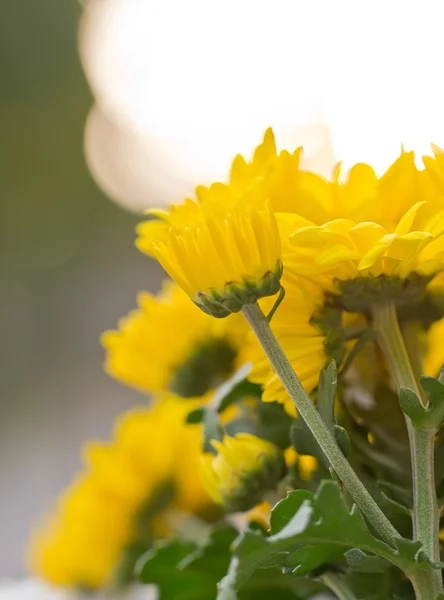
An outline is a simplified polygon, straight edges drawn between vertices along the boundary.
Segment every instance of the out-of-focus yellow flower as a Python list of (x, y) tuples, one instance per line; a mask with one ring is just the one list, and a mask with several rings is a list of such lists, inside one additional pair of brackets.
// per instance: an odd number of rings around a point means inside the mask
[(424, 374), (436, 377), (439, 375), (441, 369), (444, 364), (444, 319), (440, 319), (432, 324), (425, 336), (425, 354), (423, 364)]
[(303, 481), (310, 481), (314, 474), (319, 468), (318, 462), (314, 456), (308, 455), (302, 455), (297, 453), (293, 447), (289, 447), (285, 452), (285, 460), (288, 468), (297, 464), (300, 476)]
[(239, 433), (233, 437), (225, 436), (222, 442), (213, 440), (212, 444), (217, 453), (216, 455), (208, 453), (202, 456), (200, 470), (203, 483), (208, 492), (217, 503), (222, 505), (230, 512), (245, 511), (252, 507), (260, 502), (264, 491), (274, 488), (285, 472), (285, 462), (282, 452), (272, 443), (247, 433)]
[(246, 513), (245, 518), (246, 525), (252, 522), (257, 523), (265, 529), (269, 529), (270, 525), (270, 518), (272, 506), (268, 501), (264, 501), (254, 506), (251, 510)]
[(118, 331), (106, 331), (102, 337), (102, 343), (107, 352), (105, 367), (109, 374), (126, 383), (149, 393), (171, 391), (183, 397), (196, 397), (219, 385), (241, 365), (240, 351), (241, 343), (247, 327), (241, 315), (233, 315), (224, 320), (216, 320), (198, 310), (189, 300), (188, 296), (173, 282), (167, 280), (157, 297), (145, 292), (138, 295), (139, 308), (120, 321)]
[(162, 216), (166, 225), (162, 229), (156, 221), (143, 222), (138, 228), (139, 238), (136, 243), (139, 249), (155, 256), (170, 275), (203, 311), (217, 317), (225, 317), (262, 297), (276, 294), (279, 289), (282, 272), (280, 237), (274, 213), (260, 186), (253, 186), (243, 195), (236, 194), (232, 187), (221, 184), (214, 184), (209, 188), (197, 188), (198, 202), (188, 200), (180, 207), (174, 207)]
[[(201, 440), (201, 426), (185, 426), (184, 421), (189, 406), (174, 398), (169, 398), (151, 409), (139, 409), (126, 413), (117, 423), (113, 440), (109, 443), (91, 443), (85, 449), (85, 470), (62, 495), (55, 511), (41, 531), (36, 533), (31, 542), (30, 560), (32, 569), (35, 574), (57, 585), (72, 587), (82, 586), (89, 589), (99, 588), (111, 581), (122, 554), (129, 544), (140, 539), (150, 539), (157, 532), (166, 533), (171, 526), (172, 518), (176, 519), (179, 510), (197, 514), (209, 507), (211, 502), (198, 477)], [(171, 499), (147, 524), (142, 516), (166, 489), (171, 495)]]

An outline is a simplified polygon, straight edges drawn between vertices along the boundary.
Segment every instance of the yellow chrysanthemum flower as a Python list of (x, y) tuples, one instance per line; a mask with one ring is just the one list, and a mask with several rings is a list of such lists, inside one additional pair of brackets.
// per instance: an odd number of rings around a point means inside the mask
[(208, 453), (202, 456), (200, 470), (203, 483), (208, 492), (217, 503), (222, 505), (230, 512), (244, 511), (261, 502), (262, 492), (268, 489), (272, 489), (283, 476), (285, 471), (285, 462), (282, 452), (272, 443), (247, 433), (239, 433), (233, 437), (225, 436), (222, 442), (214, 440), (211, 443), (218, 454), (214, 455)]
[[(198, 477), (201, 440), (201, 426), (186, 426), (183, 421), (190, 407), (175, 398), (170, 398), (150, 409), (137, 409), (127, 413), (117, 422), (113, 442), (89, 444), (85, 451), (86, 469), (61, 496), (55, 513), (40, 532), (36, 533), (31, 544), (30, 560), (33, 573), (57, 585), (97, 589), (110, 582), (126, 547), (137, 540), (148, 540), (158, 532), (166, 533), (179, 512), (198, 513), (209, 507), (211, 502)], [(170, 494), (170, 501), (148, 522), (143, 518), (163, 492)]]
[(232, 164), (230, 176), (230, 186), (239, 193), (245, 193), (253, 184), (259, 180), (264, 194), (269, 200), (274, 211), (285, 213), (295, 213), (311, 221), (321, 223), (328, 219), (331, 211), (333, 201), (329, 182), (324, 178), (316, 173), (301, 169), (300, 165), (303, 149), (299, 146), (292, 154), (286, 150), (277, 153), (274, 135), (271, 129), (266, 130), (263, 141), (255, 150), (252, 160), (248, 163), (240, 154), (235, 158)]
[(225, 317), (231, 313), (240, 311), (244, 305), (252, 303), (261, 297), (273, 295), (279, 290), (282, 269), (279, 232), (274, 214), (268, 201), (264, 196), (260, 186), (253, 186), (244, 194), (239, 196), (232, 187), (221, 184), (214, 184), (209, 188), (197, 188), (198, 202), (187, 200), (183, 206), (173, 208), (162, 216), (166, 226), (160, 227), (157, 221), (149, 221), (141, 224), (138, 229), (139, 237), (136, 244), (141, 250), (154, 255), (169, 274), (204, 312), (217, 317)]
[(437, 183), (444, 193), (444, 153), (435, 146), (435, 160), (424, 157), (429, 172), (417, 170), (413, 152), (403, 152), (382, 177), (378, 178), (372, 167), (365, 164), (356, 164), (344, 179), (340, 164), (335, 168), (330, 182), (318, 174), (302, 169), (300, 165), (303, 149), (299, 146), (292, 154), (285, 149), (278, 154), (272, 129), (268, 129), (261, 144), (256, 149), (250, 162), (239, 155), (233, 161), (230, 177), (230, 186), (239, 193), (244, 193), (258, 180), (275, 213), (296, 214), (313, 224), (320, 225), (337, 218), (348, 219), (358, 222), (376, 222), (389, 229), (394, 228), (405, 213), (418, 199), (427, 200), (429, 205), (442, 210), (442, 193), (437, 191)]
[[(335, 211), (338, 217), (323, 224), (305, 223), (295, 229), (289, 239), (294, 248), (284, 258), (286, 268), (306, 277), (313, 278), (331, 292), (344, 295), (345, 308), (361, 310), (359, 295), (372, 295), (372, 288), (379, 297), (398, 295), (409, 301), (409, 292), (422, 283), (426, 284), (444, 268), (444, 195), (440, 194), (427, 172), (416, 170), (413, 153), (404, 153), (390, 168), (384, 176), (378, 179), (369, 165), (355, 165), (344, 183), (335, 182), (336, 196), (345, 199), (343, 213)], [(370, 303), (375, 299), (368, 297)], [(344, 286), (344, 282), (353, 282)]]
[(145, 292), (138, 295), (139, 308), (120, 321), (118, 330), (105, 332), (102, 337), (102, 343), (107, 352), (105, 368), (110, 375), (130, 385), (149, 393), (171, 391), (183, 397), (198, 397), (219, 385), (241, 365), (240, 351), (241, 342), (246, 330), (246, 324), (240, 315), (233, 315), (224, 320), (215, 320), (196, 308), (182, 290), (171, 281), (167, 281), (158, 295), (154, 296)]

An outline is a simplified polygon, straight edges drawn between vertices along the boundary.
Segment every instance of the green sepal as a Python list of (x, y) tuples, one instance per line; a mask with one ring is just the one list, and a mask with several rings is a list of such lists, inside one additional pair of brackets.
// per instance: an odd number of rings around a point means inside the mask
[(254, 304), (261, 298), (277, 294), (280, 290), (281, 286), (280, 281), (283, 271), (283, 265), (281, 260), (278, 260), (274, 270), (266, 272), (260, 279), (244, 279), (243, 281), (227, 283), (223, 290), (213, 290), (201, 291), (195, 294), (193, 301), (205, 313), (217, 318), (226, 318), (229, 314), (241, 311), (244, 306)]

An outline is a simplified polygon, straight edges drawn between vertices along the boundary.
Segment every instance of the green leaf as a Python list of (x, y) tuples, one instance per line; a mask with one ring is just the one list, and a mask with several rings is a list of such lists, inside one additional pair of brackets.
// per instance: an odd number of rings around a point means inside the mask
[(227, 407), (247, 397), (261, 398), (262, 390), (261, 386), (253, 383), (246, 379), (236, 384), (226, 395), (219, 397), (217, 408), (217, 412), (223, 413)]
[(260, 398), (261, 394), (261, 387), (250, 382), (246, 378), (251, 368), (250, 363), (244, 365), (233, 374), (233, 376), (217, 388), (210, 403), (205, 406), (199, 407), (191, 411), (187, 416), (186, 423), (190, 424), (203, 423), (204, 427), (204, 442), (203, 447), (205, 452), (215, 452), (210, 444), (211, 440), (222, 440), (224, 433), (224, 429), (221, 423), (219, 415), (230, 405), (240, 401), (247, 397), (255, 397)]
[(313, 577), (317, 577), (326, 571), (331, 569), (336, 570), (338, 566), (345, 563), (343, 548), (333, 544), (319, 544), (315, 545), (309, 545), (303, 546), (291, 553), (282, 561), (281, 565), (286, 570), (299, 577), (309, 575)]
[(402, 410), (410, 417), (414, 426), (419, 428), (440, 429), (444, 422), (444, 384), (438, 379), (427, 376), (422, 376), (420, 382), (422, 387), (427, 397), (428, 403), (425, 407), (414, 391), (407, 388), (401, 388), (400, 397), (400, 402)]
[[(159, 589), (159, 600), (210, 600), (215, 598), (217, 593), (217, 583), (226, 573), (231, 556), (230, 548), (238, 532), (229, 527), (222, 526), (215, 530), (205, 542), (200, 545), (184, 540), (174, 540), (162, 544), (145, 554), (138, 562), (140, 577), (143, 582), (157, 585)], [(250, 580), (239, 596), (239, 600), (267, 600), (275, 596), (282, 600), (304, 600), (323, 588), (319, 584), (306, 581), (296, 581), (284, 575), (276, 569), (267, 572), (266, 577), (260, 572)], [(238, 598), (235, 589), (231, 588), (229, 576), (226, 576), (224, 598), (234, 600)]]
[(441, 373), (439, 379), (431, 377), (423, 376), (420, 381), (422, 387), (427, 396), (429, 404), (427, 409), (430, 413), (431, 419), (436, 427), (439, 428), (443, 425), (444, 419), (444, 385), (441, 380)]
[(335, 419), (334, 417), (335, 401), (337, 389), (337, 369), (335, 361), (333, 359), (325, 370), (321, 370), (318, 389), (317, 409), (332, 434), (334, 431)]
[(346, 456), (348, 456), (351, 450), (351, 441), (346, 429), (338, 425), (334, 425), (334, 435), (337, 442), (342, 452)]
[[(275, 534), (282, 530), (292, 519), (306, 500), (311, 501), (314, 496), (313, 492), (306, 490), (296, 490), (289, 493), (286, 498), (282, 499), (271, 512), (270, 521), (270, 528), (272, 533)], [(278, 506), (280, 510), (275, 510)]]
[(137, 565), (141, 581), (145, 583), (156, 584), (160, 590), (159, 600), (207, 600), (216, 596), (216, 584), (225, 573), (230, 559), (230, 546), (238, 533), (231, 528), (225, 527), (214, 531), (208, 540), (200, 546), (186, 540), (175, 540), (162, 544), (142, 556)]
[(217, 600), (270, 600), (270, 598), (277, 598), (280, 600), (307, 600), (313, 598), (316, 593), (325, 591), (325, 587), (316, 581), (311, 581), (304, 578), (297, 578), (286, 575), (276, 568), (267, 569), (266, 573), (257, 570), (246, 583), (240, 591), (238, 591), (236, 581), (236, 561), (232, 560), (228, 573), (220, 582), (217, 586)]
[[(290, 569), (297, 575), (298, 568), (306, 572), (305, 567), (299, 562), (302, 557), (310, 561), (309, 570), (322, 569), (324, 560), (331, 566), (340, 554), (332, 552), (332, 546), (340, 547), (342, 551), (356, 549), (383, 558), (402, 569), (425, 568), (432, 568), (421, 549), (421, 543), (399, 538), (396, 548), (392, 548), (371, 534), (360, 512), (356, 506), (349, 510), (338, 484), (332, 481), (323, 481), (314, 495), (299, 490), (292, 492), (274, 507), (271, 518), (271, 536), (267, 537), (248, 531), (237, 541), (228, 577), (230, 587), (237, 589), (245, 583), (257, 569), (276, 567)], [(305, 552), (300, 552), (301, 548), (308, 548)], [(378, 564), (379, 569), (382, 564), (380, 560)], [(219, 600), (226, 598), (222, 595)]]
[[(337, 389), (337, 369), (335, 361), (333, 359), (325, 370), (321, 370), (318, 388), (317, 408), (319, 413), (329, 430), (334, 436), (344, 455), (348, 455), (351, 448), (351, 443), (347, 431), (342, 427), (336, 424), (335, 415), (335, 401)], [(290, 436), (293, 444), (299, 454), (309, 454), (316, 457), (320, 461), (329, 469), (329, 463), (310, 430), (301, 418), (294, 420)]]
[(427, 409), (425, 408), (415, 392), (409, 388), (401, 387), (400, 390), (399, 401), (402, 409), (405, 414), (410, 417), (410, 418), (415, 425), (420, 423), (427, 419)]
[(329, 463), (315, 438), (308, 427), (302, 419), (299, 417), (294, 419), (290, 430), (290, 440), (299, 455), (310, 455), (315, 457), (325, 468), (329, 469)]
[(346, 551), (344, 555), (351, 570), (362, 573), (379, 573), (383, 572), (390, 567), (390, 562), (380, 556), (370, 555), (357, 548)]
[(251, 368), (251, 364), (249, 363), (243, 365), (225, 382), (216, 389), (210, 404), (211, 409), (216, 412), (221, 412), (230, 404), (244, 397), (257, 387), (246, 380), (247, 377)]
[[(349, 510), (338, 484), (332, 481), (322, 481), (316, 493), (311, 500), (304, 500), (285, 527), (279, 531), (271, 530), (272, 536), (268, 539), (290, 540), (298, 535), (298, 543), (331, 542), (347, 547), (360, 547), (376, 553), (380, 551), (386, 552), (389, 547), (385, 544), (371, 535), (363, 518), (356, 506)], [(276, 504), (271, 514), (284, 512), (288, 519), (288, 498)], [(290, 492), (289, 496), (299, 495), (298, 491)]]
[(389, 507), (393, 513), (393, 514), (404, 515), (410, 518), (412, 514), (412, 510), (408, 507), (400, 503), (395, 501), (388, 496), (383, 492), (381, 492), (381, 496), (383, 500), (384, 507)]
[(189, 413), (188, 414), (186, 418), (186, 423), (188, 424), (192, 424), (201, 423), (204, 419), (206, 411), (206, 407), (200, 407), (196, 409), (195, 409)]
[[(414, 600), (414, 597), (410, 595), (411, 589), (410, 583), (406, 579), (404, 575), (393, 570), (388, 570), (379, 574), (376, 576), (371, 573), (363, 573), (352, 571), (345, 575), (345, 580), (357, 599), (374, 600), (395, 600), (396, 597), (399, 600)], [(399, 597), (393, 594), (395, 590), (400, 593)]]
[(222, 441), (224, 433), (224, 431), (219, 419), (219, 415), (215, 412), (211, 410), (206, 410), (203, 423), (204, 427), (203, 435), (204, 437), (204, 441), (203, 448), (205, 452), (217, 453), (211, 444), (211, 440), (215, 440)]

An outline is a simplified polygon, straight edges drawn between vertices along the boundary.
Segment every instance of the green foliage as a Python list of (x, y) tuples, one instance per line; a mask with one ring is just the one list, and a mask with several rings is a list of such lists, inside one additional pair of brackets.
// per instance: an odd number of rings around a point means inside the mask
[(232, 529), (227, 527), (215, 530), (209, 539), (200, 546), (192, 542), (183, 540), (174, 540), (151, 550), (140, 559), (137, 566), (140, 578), (144, 583), (156, 584), (160, 591), (160, 600), (207, 600), (215, 595), (216, 584), (219, 578), (225, 573), (229, 560), (231, 544), (236, 536), (236, 532)]
[(421, 550), (421, 544), (400, 537), (394, 549), (373, 536), (356, 505), (349, 509), (338, 483), (331, 481), (323, 481), (315, 495), (304, 490), (292, 491), (273, 508), (271, 519), (271, 535), (267, 537), (248, 530), (237, 542), (228, 575), (220, 584), (219, 600), (232, 600), (236, 598), (232, 591), (244, 585), (257, 569), (278, 568), (293, 577), (311, 576), (316, 577), (327, 570), (343, 569), (346, 563), (351, 570), (365, 573), (374, 572), (379, 573), (387, 569), (391, 564), (410, 571), (417, 569), (433, 568)]
[[(231, 557), (230, 548), (238, 532), (227, 526), (221, 526), (213, 531), (210, 537), (200, 544), (184, 540), (173, 540), (158, 546), (142, 556), (138, 563), (139, 576), (144, 583), (157, 585), (159, 590), (159, 600), (210, 600), (215, 598), (217, 593), (217, 583), (226, 573)], [(264, 576), (260, 573), (252, 577), (239, 596), (239, 600), (267, 600), (275, 594), (282, 600), (294, 600), (307, 598), (316, 592), (323, 589), (318, 583), (306, 581), (296, 584), (276, 569), (272, 569)], [(229, 582), (227, 582), (227, 598), (229, 598)]]

